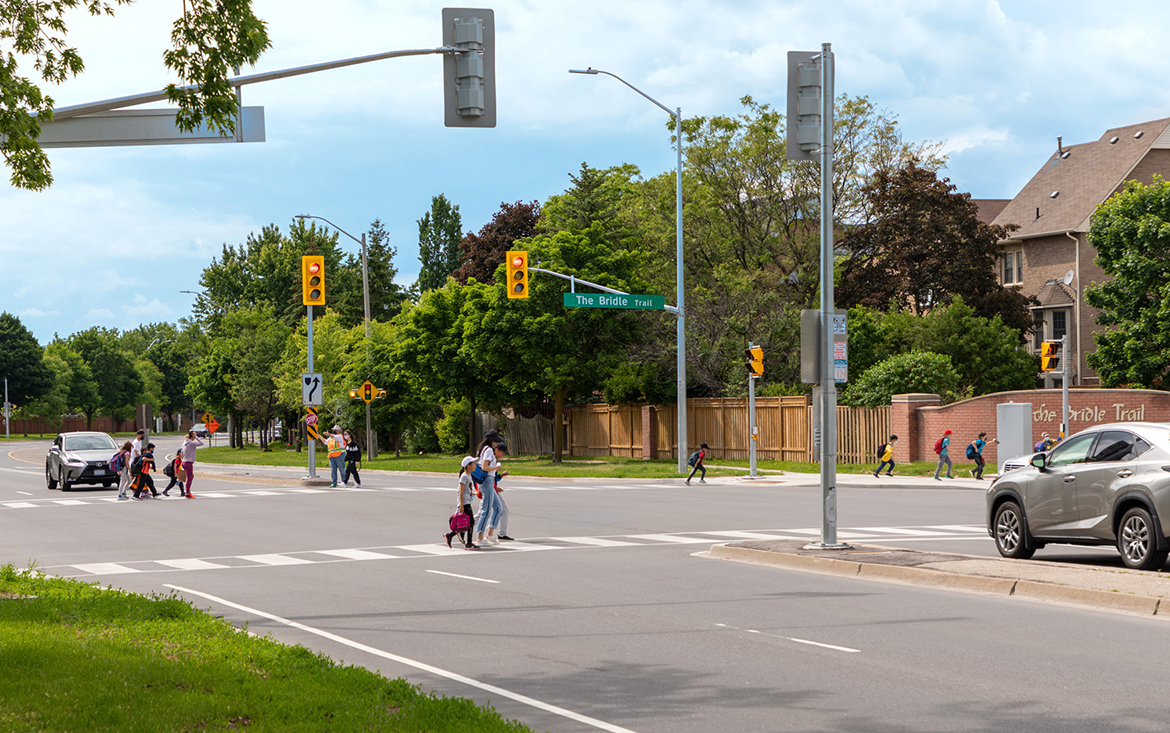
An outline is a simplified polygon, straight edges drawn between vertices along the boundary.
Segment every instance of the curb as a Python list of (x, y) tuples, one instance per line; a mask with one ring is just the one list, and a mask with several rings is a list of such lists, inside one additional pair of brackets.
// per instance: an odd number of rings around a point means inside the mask
[(1164, 610), (1159, 598), (1018, 579), (956, 573), (928, 568), (879, 564), (802, 555), (721, 544), (717, 544), (701, 556), (780, 568), (925, 587), (1080, 606), (1101, 610), (1160, 618), (1170, 620), (1170, 602)]

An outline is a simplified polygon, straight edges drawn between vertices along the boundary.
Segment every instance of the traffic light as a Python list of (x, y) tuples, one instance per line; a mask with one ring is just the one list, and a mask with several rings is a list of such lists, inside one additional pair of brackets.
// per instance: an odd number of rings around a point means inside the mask
[(762, 347), (758, 346), (751, 346), (743, 352), (747, 358), (746, 365), (749, 376), (756, 377), (762, 376), (764, 371)]
[(370, 382), (366, 380), (361, 387), (362, 397), (363, 401), (367, 403), (371, 402), (374, 398), (374, 394), (375, 390), (374, 385)]
[[(825, 103), (822, 73), (823, 58), (820, 52), (788, 51), (786, 150), (786, 158), (790, 160), (816, 161), (820, 159), (820, 140), (822, 119)], [(836, 74), (831, 53), (829, 58), (830, 86), (829, 94), (832, 94), (832, 80)]]
[(507, 251), (507, 278), (508, 298), (529, 298), (528, 279), (528, 253), (524, 251)]
[(1059, 341), (1043, 341), (1041, 348), (1041, 371), (1048, 372), (1057, 371), (1061, 368), (1060, 363), (1060, 354), (1062, 343)]
[(358, 396), (358, 390), (354, 389), (350, 390), (349, 391), (349, 395), (351, 399), (357, 398)]
[(442, 34), (444, 46), (459, 49), (444, 55), (444, 121), (446, 127), (496, 127), (494, 11), (490, 9), (444, 8), (442, 12)]
[(325, 305), (324, 261), (324, 257), (319, 255), (308, 255), (302, 257), (302, 277), (303, 305)]

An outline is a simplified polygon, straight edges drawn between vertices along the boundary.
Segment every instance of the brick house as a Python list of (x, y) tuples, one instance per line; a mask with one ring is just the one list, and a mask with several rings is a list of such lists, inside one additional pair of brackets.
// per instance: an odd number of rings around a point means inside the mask
[[(1095, 261), (1095, 249), (1086, 241), (1091, 217), (1097, 207), (1132, 180), (1148, 184), (1156, 173), (1170, 179), (1170, 118), (1108, 130), (1097, 142), (1065, 146), (1059, 137), (1057, 149), (1015, 198), (972, 200), (979, 208), (980, 219), (998, 225), (1015, 224), (1020, 228), (1000, 242), (1001, 253), (997, 267), (999, 281), (1006, 286), (1018, 286), (1024, 294), (1036, 296), (1040, 304), (1033, 308), (1042, 324), (1034, 333), (1032, 348), (1038, 352), (1041, 341), (1068, 335), (1072, 385), (1098, 386), (1097, 373), (1086, 365), (1085, 358), (1096, 346), (1091, 333), (1103, 329), (1093, 321), (1098, 311), (1084, 303), (1083, 289), (1105, 280), (1105, 275)], [(1058, 372), (1041, 375), (1043, 388), (1059, 387), (1062, 379)]]

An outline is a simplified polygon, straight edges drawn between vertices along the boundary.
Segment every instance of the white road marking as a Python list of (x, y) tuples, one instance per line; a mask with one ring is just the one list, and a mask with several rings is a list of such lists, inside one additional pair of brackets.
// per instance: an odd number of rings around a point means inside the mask
[(419, 545), (413, 545), (399, 546), (398, 549), (438, 556), (463, 555), (469, 554), (467, 550), (463, 549), (448, 548), (444, 545), (438, 544), (423, 544)]
[(272, 491), (266, 490), (248, 490), (241, 493), (250, 495), (259, 496), (271, 496), (282, 495), (283, 492)]
[(925, 527), (925, 529), (929, 529), (973, 533), (986, 533), (986, 527), (982, 525), (941, 525), (939, 526), (933, 526)]
[(134, 573), (140, 572), (138, 569), (131, 568), (115, 563), (94, 563), (92, 564), (82, 564), (72, 565), (77, 569), (94, 574), (111, 574)]
[(501, 581), (475, 577), (436, 570), (431, 570), (429, 569), (425, 571), (429, 573), (457, 578), (470, 580), (494, 584), (500, 584)]
[(217, 564), (200, 559), (189, 558), (185, 559), (180, 559), (164, 560), (154, 561), (160, 564), (182, 570), (221, 569), (229, 566)]
[(3, 506), (10, 508), (37, 508), (39, 505), (27, 502), (13, 502), (11, 503), (4, 503)]
[(310, 494), (311, 493), (328, 493), (327, 491), (316, 489), (308, 489), (303, 488), (299, 489), (290, 489), (291, 492), (296, 493)]
[(500, 545), (511, 551), (535, 551), (555, 549), (554, 547), (547, 545), (534, 544), (521, 541), (509, 541)]
[(636, 733), (629, 729), (574, 712), (564, 708), (547, 703), (431, 665), (375, 648), (326, 631), (239, 604), (208, 594), (179, 586), (168, 584), (164, 586), (183, 593), (188, 593), (260, 617), (313, 634), (360, 651), (454, 681), (497, 695), (612, 733)]
[(28, 492), (17, 490), (16, 493), (28, 496), (34, 495), (30, 492)]
[(872, 533), (915, 536), (937, 536), (937, 532), (914, 529), (910, 529), (887, 527), (864, 527), (857, 530), (859, 531)]
[(202, 492), (196, 496), (199, 498), (234, 498), (237, 496), (234, 494), (221, 493), (209, 492)]
[(52, 500), (52, 503), (60, 505), (87, 505), (88, 502), (77, 500)]
[(688, 537), (669, 534), (646, 534), (644, 535), (629, 535), (629, 537), (656, 542), (679, 544), (690, 544), (709, 543), (710, 539), (702, 538)]
[(310, 560), (279, 554), (260, 554), (256, 555), (248, 555), (238, 556), (242, 559), (266, 565), (277, 566), (289, 565), (312, 564)]
[(639, 544), (612, 539), (597, 537), (559, 537), (558, 540), (578, 544), (600, 547), (609, 547), (632, 546)]
[(390, 555), (358, 549), (343, 549), (341, 550), (330, 550), (316, 551), (318, 553), (351, 560), (364, 560), (387, 559), (395, 558), (401, 556)]
[(853, 653), (860, 653), (861, 650), (798, 638), (769, 633), (754, 629), (743, 629), (725, 624), (719, 623), (715, 623), (716, 627), (756, 634), (785, 640), (797, 643), (815, 646), (842, 652)]
[(784, 539), (773, 535), (756, 532), (738, 531), (723, 531), (719, 532), (703, 532), (702, 534), (718, 537), (722, 537), (740, 539)]

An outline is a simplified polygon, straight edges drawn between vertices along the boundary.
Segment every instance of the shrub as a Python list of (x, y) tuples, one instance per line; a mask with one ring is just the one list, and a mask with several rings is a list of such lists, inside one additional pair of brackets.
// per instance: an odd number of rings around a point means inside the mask
[(841, 398), (841, 404), (856, 406), (875, 407), (889, 404), (892, 395), (914, 392), (933, 393), (944, 397), (944, 401), (953, 401), (959, 389), (961, 378), (952, 365), (949, 357), (931, 352), (913, 351), (908, 353), (895, 355), (873, 366), (847, 388)]
[(444, 405), (443, 416), (435, 424), (435, 429), (438, 445), (442, 452), (448, 454), (458, 454), (468, 452), (468, 428), (471, 411), (470, 399), (464, 398), (459, 400), (453, 400)]

